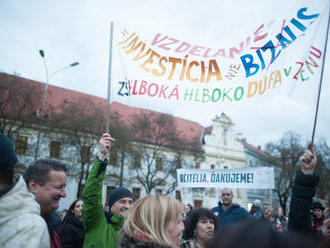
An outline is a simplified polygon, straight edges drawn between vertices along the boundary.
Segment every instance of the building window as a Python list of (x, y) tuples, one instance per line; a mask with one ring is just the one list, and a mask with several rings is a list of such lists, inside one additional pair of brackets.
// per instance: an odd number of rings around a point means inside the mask
[(162, 194), (162, 190), (160, 189), (156, 189), (156, 194), (157, 196), (161, 196)]
[(161, 171), (163, 168), (163, 158), (161, 157), (157, 157), (156, 160), (156, 169), (157, 171)]
[(115, 189), (117, 188), (114, 186), (107, 186), (106, 200), (108, 203), (109, 199), (110, 193)]
[(141, 154), (137, 153), (134, 154), (134, 159), (133, 164), (134, 168), (141, 168)]
[(222, 168), (227, 169), (228, 169), (228, 166), (225, 166)]
[(194, 208), (201, 208), (202, 206), (202, 200), (194, 200)]
[(213, 164), (211, 164), (211, 169), (215, 169), (215, 165)]
[(59, 141), (51, 141), (50, 146), (50, 157), (53, 158), (60, 158), (60, 154), (61, 144)]
[(177, 158), (175, 161), (176, 168), (179, 169), (177, 168), (182, 168), (182, 164), (181, 159)]
[(180, 191), (176, 191), (175, 194), (175, 198), (180, 201), (182, 201), (181, 192)]
[(19, 135), (17, 135), (15, 142), (15, 150), (16, 154), (20, 154), (22, 155), (26, 154), (27, 149), (27, 145), (28, 137)]
[(223, 135), (222, 133), (223, 139), (223, 143), (225, 147), (227, 144), (227, 134), (228, 128), (224, 128), (223, 131)]
[(113, 165), (118, 166), (118, 151), (115, 149), (111, 149), (110, 152), (110, 164)]
[(195, 168), (198, 169), (200, 169), (201, 165), (200, 167), (200, 162), (196, 162), (195, 164)]
[(133, 194), (135, 199), (136, 200), (140, 198), (141, 190), (140, 188), (133, 188), (132, 192), (133, 190)]
[(92, 147), (88, 146), (83, 146), (81, 152), (81, 162), (84, 163), (89, 163), (90, 161), (90, 148)]

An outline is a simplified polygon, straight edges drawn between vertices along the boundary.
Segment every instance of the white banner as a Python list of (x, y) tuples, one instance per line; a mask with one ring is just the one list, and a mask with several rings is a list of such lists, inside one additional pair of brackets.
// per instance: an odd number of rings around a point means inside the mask
[(184, 188), (205, 188), (207, 187), (222, 188), (226, 187), (231, 188), (239, 188), (262, 189), (274, 189), (274, 168), (270, 167), (256, 167), (252, 168), (229, 169), (215, 170), (189, 169), (177, 169), (177, 174), (178, 186)]
[[(278, 18), (267, 23), (255, 23), (251, 29), (241, 31), (254, 34), (241, 41), (237, 40), (232, 44), (240, 44), (227, 48), (221, 47), (223, 36), (210, 45), (207, 39), (204, 44), (195, 44), (193, 40), (188, 40), (183, 37), (175, 36), (163, 32), (155, 26), (155, 30), (144, 30), (144, 28), (116, 26), (114, 34), (115, 53), (119, 54), (113, 69), (112, 100), (135, 106), (148, 105), (148, 108), (165, 112), (173, 112), (177, 109), (186, 107), (193, 120), (200, 111), (189, 111), (193, 107), (201, 107), (208, 110), (213, 109), (215, 113), (219, 113), (219, 107), (229, 106), (240, 103), (246, 104), (257, 99), (266, 99), (276, 96), (280, 93), (289, 94), (294, 90), (299, 95), (299, 88), (308, 88), (314, 82), (318, 82), (317, 76), (322, 60), (324, 41), (315, 42), (316, 38), (323, 30), (320, 21), (327, 13), (325, 5), (321, 0), (306, 5), (296, 2), (286, 8), (292, 9), (291, 13), (285, 16), (278, 15)], [(228, 25), (225, 20), (221, 20), (217, 25)]]

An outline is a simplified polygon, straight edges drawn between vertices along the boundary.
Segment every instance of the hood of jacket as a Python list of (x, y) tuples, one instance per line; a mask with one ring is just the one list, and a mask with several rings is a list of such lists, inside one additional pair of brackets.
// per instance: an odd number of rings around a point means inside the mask
[(36, 202), (32, 193), (28, 192), (24, 179), (20, 177), (17, 183), (6, 193), (0, 197), (0, 247), (49, 247), (50, 243), (49, 235), (46, 223), (40, 215), (40, 208), (38, 203)]
[(19, 179), (13, 188), (5, 194), (0, 197), (0, 227), (18, 216), (29, 214), (35, 214), (40, 215), (40, 208), (39, 204), (35, 200), (34, 195), (27, 190), (26, 184), (22, 176), (20, 176)]
[(127, 235), (128, 234), (123, 233), (120, 238), (119, 243), (119, 248), (174, 248), (169, 246), (168, 246), (151, 241), (138, 239)]

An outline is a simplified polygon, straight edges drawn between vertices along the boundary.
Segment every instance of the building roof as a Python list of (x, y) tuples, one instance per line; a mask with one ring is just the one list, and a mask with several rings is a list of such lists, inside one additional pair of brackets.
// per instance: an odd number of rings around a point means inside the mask
[(242, 144), (244, 148), (253, 152), (257, 154), (278, 164), (280, 164), (280, 161), (276, 158), (270, 154), (262, 150), (260, 146), (256, 147), (251, 144), (250, 144), (245, 140), (247, 139), (238, 139), (238, 141)]
[[(86, 97), (94, 103), (103, 107), (104, 107), (104, 114), (106, 110), (106, 99), (81, 92), (75, 91), (52, 85), (49, 84), (47, 102), (47, 106), (51, 106), (55, 107), (60, 105), (64, 102), (70, 101), (74, 101), (82, 97)], [(204, 136), (210, 134), (213, 128), (213, 126), (203, 127), (196, 122), (173, 116), (176, 122), (177, 130), (184, 139), (190, 141), (194, 141), (199, 140), (199, 146), (194, 148), (199, 151), (202, 151), (201, 146), (204, 142)], [(130, 120), (130, 116), (137, 113), (142, 112), (146, 114), (156, 112), (156, 111), (143, 108), (129, 106), (118, 102), (112, 102), (110, 107), (111, 115), (118, 113), (121, 119), (128, 124)], [(0, 83), (4, 80), (19, 80), (23, 84), (27, 84), (42, 88), (41, 89), (43, 93), (45, 88), (45, 83), (5, 73), (0, 72)], [(276, 158), (261, 149), (260, 147), (256, 147), (250, 144), (244, 139), (238, 139), (239, 142), (242, 143), (245, 148), (261, 156), (269, 159), (273, 161), (278, 162)], [(42, 98), (39, 98), (40, 104), (42, 104)]]
[[(99, 97), (80, 92), (67, 89), (53, 85), (49, 85), (48, 90), (47, 102), (47, 106), (51, 106), (55, 107), (60, 105), (65, 102), (70, 101), (74, 101), (81, 97), (85, 97), (87, 98), (96, 104), (104, 107), (104, 111), (106, 111), (106, 99)], [(201, 136), (203, 133), (204, 128), (199, 124), (195, 122), (178, 117), (174, 117), (178, 131), (184, 140), (192, 141), (201, 140)], [(111, 115), (118, 113), (121, 119), (127, 123), (130, 119), (130, 115), (138, 113), (141, 111), (145, 113), (157, 112), (143, 108), (133, 107), (117, 102), (112, 102), (110, 107)], [(23, 84), (28, 84), (33, 85), (42, 89), (43, 93), (45, 88), (45, 83), (24, 78), (13, 75), (0, 72), (0, 82), (5, 79), (18, 80)], [(202, 151), (200, 144), (199, 143), (195, 150)], [(42, 99), (39, 99), (40, 103), (40, 108), (42, 103)], [(209, 126), (206, 130), (209, 132), (210, 128)]]

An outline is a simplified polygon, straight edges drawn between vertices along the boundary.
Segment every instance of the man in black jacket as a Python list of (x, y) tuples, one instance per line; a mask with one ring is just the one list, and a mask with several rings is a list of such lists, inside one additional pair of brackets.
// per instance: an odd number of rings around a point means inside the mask
[(317, 162), (317, 158), (314, 150), (310, 145), (307, 151), (302, 155), (300, 159), (301, 169), (297, 172), (295, 180), (292, 191), (292, 196), (290, 204), (289, 221), (288, 226), (288, 230), (307, 234), (311, 235), (315, 239), (321, 241), (324, 247), (329, 247), (329, 233), (323, 232), (313, 233), (312, 226), (312, 214), (311, 210), (312, 204), (312, 199), (315, 194), (316, 190), (319, 180), (319, 176), (314, 173)]
[(319, 176), (316, 174), (314, 172), (317, 162), (317, 158), (314, 150), (311, 146), (310, 148), (302, 155), (300, 159), (301, 169), (297, 172), (296, 176), (292, 190), (292, 196), (290, 204), (289, 221), (288, 226), (288, 230), (296, 231), (306, 233), (311, 233), (312, 229), (311, 221), (312, 221), (311, 209), (312, 203), (312, 199), (315, 194), (316, 190), (319, 180)]

